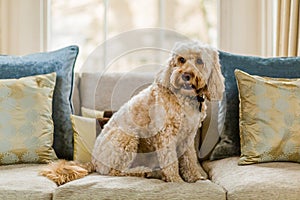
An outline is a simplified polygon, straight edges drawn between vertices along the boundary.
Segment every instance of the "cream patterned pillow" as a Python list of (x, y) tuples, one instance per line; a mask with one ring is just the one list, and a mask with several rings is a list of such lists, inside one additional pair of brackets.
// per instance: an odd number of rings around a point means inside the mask
[(33, 163), (46, 163), (57, 158), (52, 146), (53, 142), (53, 134), (54, 130), (52, 118), (52, 101), (56, 78), (56, 73), (52, 73), (50, 74), (33, 76), (16, 79), (1, 79), (0, 82), (0, 164)]
[(103, 118), (104, 114), (104, 111), (100, 111), (87, 108), (83, 107), (81, 107), (81, 112), (83, 117), (94, 118)]
[(300, 79), (293, 79), (273, 78), (253, 76), (236, 69), (235, 74), (237, 81), (239, 91), (240, 107), (240, 127), (241, 149), (241, 156), (239, 162), (240, 165), (274, 161), (285, 161), (300, 162)]

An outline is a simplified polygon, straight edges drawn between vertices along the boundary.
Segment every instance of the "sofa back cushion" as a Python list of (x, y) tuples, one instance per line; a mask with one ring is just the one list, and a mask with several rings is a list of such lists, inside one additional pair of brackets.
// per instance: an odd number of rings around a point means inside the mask
[(82, 73), (79, 86), (80, 94), (81, 107), (83, 107), (100, 111), (104, 111), (109, 110), (116, 111), (133, 96), (148, 86), (153, 82), (155, 75), (154, 73)]

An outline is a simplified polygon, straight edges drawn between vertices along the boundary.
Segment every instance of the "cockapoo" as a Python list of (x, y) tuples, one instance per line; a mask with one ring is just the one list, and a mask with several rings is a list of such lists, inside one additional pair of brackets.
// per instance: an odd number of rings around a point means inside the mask
[(104, 127), (101, 134), (97, 137), (92, 154), (92, 163), (81, 163), (61, 161), (52, 164), (40, 173), (53, 180), (60, 185), (72, 180), (80, 178), (95, 170), (101, 175), (152, 177), (159, 178), (167, 182), (195, 182), (202, 179), (206, 179), (207, 175), (200, 165), (198, 161), (194, 145), (194, 138), (206, 115), (206, 101), (222, 99), (224, 88), (224, 79), (221, 72), (217, 50), (207, 45), (195, 41), (175, 43), (167, 66), (158, 73), (153, 83), (131, 99), (118, 110)]

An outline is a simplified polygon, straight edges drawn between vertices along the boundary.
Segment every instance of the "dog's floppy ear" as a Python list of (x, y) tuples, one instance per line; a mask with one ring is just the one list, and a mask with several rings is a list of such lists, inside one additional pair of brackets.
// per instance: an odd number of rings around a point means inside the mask
[(209, 51), (209, 57), (212, 59), (210, 63), (212, 68), (211, 74), (208, 81), (207, 85), (211, 100), (221, 100), (223, 96), (223, 93), (225, 89), (224, 82), (224, 78), (221, 71), (221, 67), (219, 61), (218, 51), (216, 49), (210, 48)]
[(158, 72), (155, 82), (163, 85), (163, 86), (168, 88), (170, 84), (171, 69), (176, 66), (175, 59), (175, 55), (172, 55), (167, 62), (167, 66), (160, 71)]
[(176, 57), (176, 55), (177, 54), (173, 53), (170, 58), (168, 62), (169, 67), (172, 68), (176, 66), (176, 59), (175, 61)]
[(202, 92), (209, 101), (211, 101), (211, 95), (208, 89), (207, 85), (203, 88)]

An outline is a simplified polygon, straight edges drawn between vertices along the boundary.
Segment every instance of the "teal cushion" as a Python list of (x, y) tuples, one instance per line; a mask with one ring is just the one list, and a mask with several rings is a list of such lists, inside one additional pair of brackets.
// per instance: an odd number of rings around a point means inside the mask
[(74, 66), (78, 53), (78, 46), (70, 46), (59, 50), (51, 52), (39, 53), (23, 56), (14, 56), (0, 55), (0, 79), (4, 79), (17, 78), (36, 75), (45, 74), (56, 72), (57, 75), (52, 108), (52, 115), (54, 123), (54, 142), (53, 146), (58, 157), (66, 159), (73, 159), (73, 132), (70, 117), (72, 113), (72, 104), (71, 99), (73, 87), (73, 72)]
[(234, 73), (235, 69), (239, 69), (250, 74), (279, 78), (300, 78), (300, 57), (278, 58), (265, 58), (236, 55), (220, 51), (219, 55), (222, 72), (225, 79), (225, 92), (223, 100), (219, 105), (219, 123), (219, 127), (222, 127), (220, 134), (220, 140), (210, 155), (210, 160), (214, 160), (234, 156), (239, 156), (240, 154), (239, 118), (239, 105), (238, 90)]

